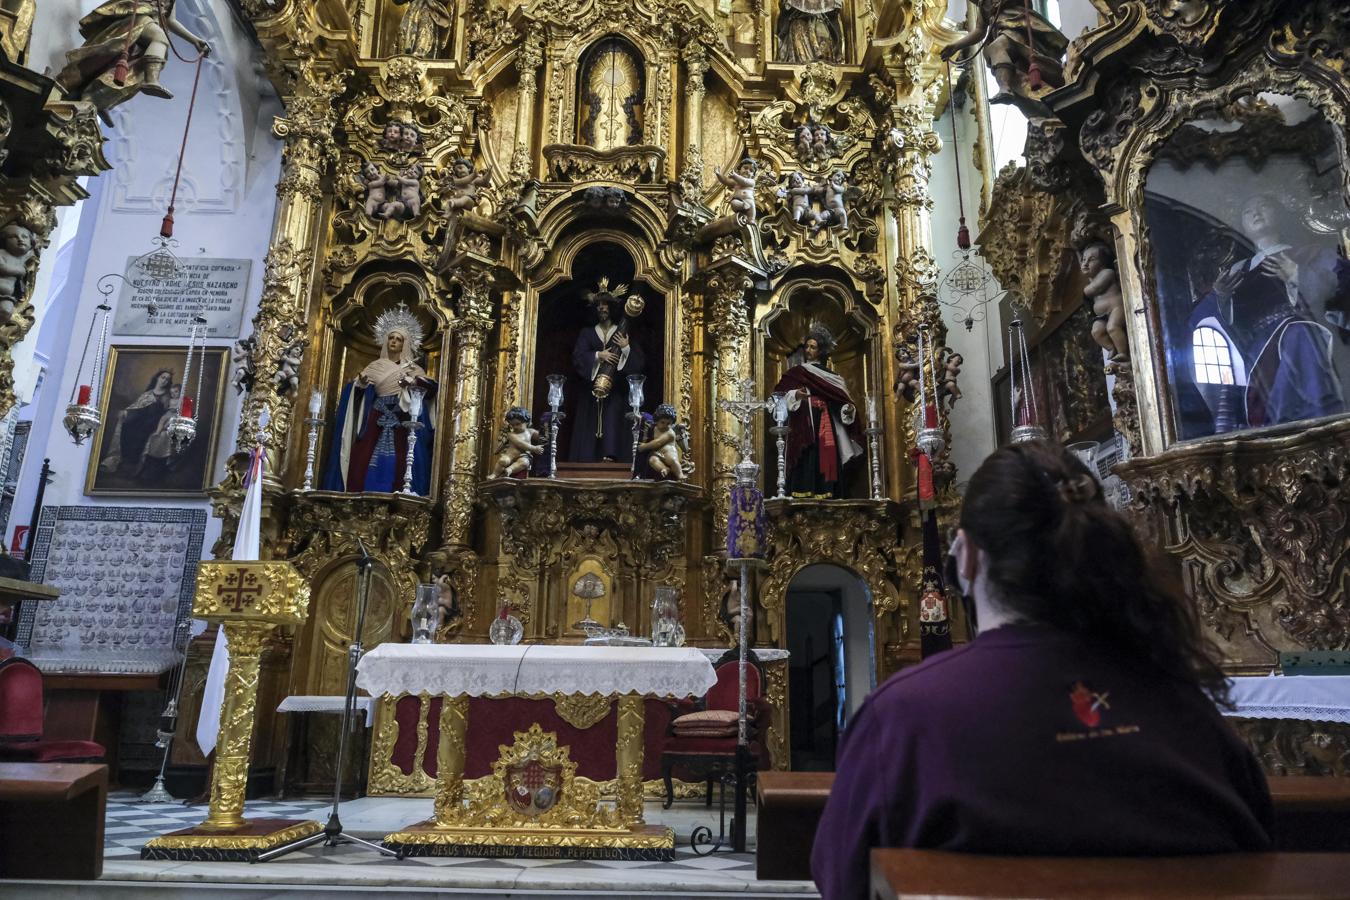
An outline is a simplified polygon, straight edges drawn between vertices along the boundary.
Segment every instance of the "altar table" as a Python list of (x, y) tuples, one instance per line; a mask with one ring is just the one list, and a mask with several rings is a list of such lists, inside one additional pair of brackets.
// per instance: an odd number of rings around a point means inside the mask
[[(703, 695), (717, 680), (708, 658), (695, 648), (605, 647), (530, 645), (383, 644), (366, 654), (358, 666), (357, 685), (372, 695), (428, 694), (441, 696), (434, 818), (386, 836), (385, 844), (408, 855), (483, 856), (673, 860), (674, 836), (670, 828), (647, 826), (643, 819), (642, 773), (644, 697), (679, 698)], [(465, 787), (464, 770), (469, 698), (555, 698), (566, 697), (617, 697), (615, 806), (601, 805), (598, 784), (578, 776), (569, 749), (536, 722), (515, 734), (512, 745), (502, 745), (492, 775)]]

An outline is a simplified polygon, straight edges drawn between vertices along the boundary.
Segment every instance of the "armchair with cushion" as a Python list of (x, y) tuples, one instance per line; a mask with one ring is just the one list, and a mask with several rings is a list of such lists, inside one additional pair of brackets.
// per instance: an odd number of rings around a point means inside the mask
[[(739, 653), (734, 648), (722, 656), (714, 666), (718, 680), (701, 701), (680, 701), (673, 710), (669, 731), (661, 755), (661, 768), (666, 790), (665, 808), (670, 808), (674, 798), (672, 776), (676, 769), (691, 780), (707, 780), (706, 804), (711, 806), (713, 780), (734, 771), (738, 734), (739, 679), (738, 674)], [(746, 664), (747, 719), (749, 749), (756, 771), (769, 768), (769, 761), (764, 736), (769, 723), (770, 707), (762, 695), (762, 673), (758, 659), (750, 652)]]
[(0, 661), (0, 761), (11, 762), (65, 763), (104, 762), (105, 748), (96, 742), (77, 740), (46, 741), (42, 740), (44, 711), (42, 673), (33, 663), (21, 656)]

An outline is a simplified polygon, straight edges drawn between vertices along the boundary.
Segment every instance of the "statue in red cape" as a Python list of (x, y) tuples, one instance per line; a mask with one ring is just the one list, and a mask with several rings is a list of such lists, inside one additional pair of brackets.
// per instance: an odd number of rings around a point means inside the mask
[(786, 456), (788, 494), (796, 499), (825, 499), (842, 497), (845, 470), (850, 463), (864, 454), (862, 433), (856, 410), (844, 379), (828, 368), (828, 357), (836, 345), (829, 330), (818, 324), (811, 326), (803, 346), (804, 362), (789, 369), (775, 386), (775, 391), (786, 394), (789, 414)]

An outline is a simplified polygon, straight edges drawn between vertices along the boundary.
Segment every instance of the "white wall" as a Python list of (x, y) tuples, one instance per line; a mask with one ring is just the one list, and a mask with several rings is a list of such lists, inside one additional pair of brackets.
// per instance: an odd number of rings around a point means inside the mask
[[(172, 101), (140, 96), (112, 110), (113, 128), (105, 128), (105, 154), (114, 168), (89, 181), (90, 198), (63, 216), (74, 228), (59, 232), (43, 258), (36, 303), (43, 307), (43, 322), (29, 334), (24, 351), (48, 360), (46, 376), (32, 411), (34, 424), (9, 527), (28, 524), (42, 459), (50, 456), (55, 475), (46, 492), (45, 505), (128, 505), (210, 509), (207, 499), (96, 498), (83, 495), (91, 442), (76, 448), (60, 422), (74, 385), (84, 338), (101, 296), (95, 287), (101, 275), (124, 272), (127, 258), (150, 251), (168, 200), (194, 73), (193, 66), (171, 58), (162, 80), (175, 95)], [(204, 64), (176, 208), (176, 253), (187, 262), (194, 257), (246, 258), (252, 261), (242, 331), (248, 334), (261, 290), (263, 265), (275, 209), (275, 185), (280, 169), (280, 143), (270, 136), (271, 120), (281, 110), (255, 63), (249, 38), (235, 25), (226, 0), (178, 0), (179, 20), (212, 44), (213, 52)], [(75, 44), (73, 3), (40, 4), (33, 42), (32, 65), (59, 68), (66, 48)], [(234, 445), (240, 399), (227, 387), (212, 481), (223, 478), (225, 460)], [(186, 345), (186, 338), (118, 336), (109, 339), (118, 344)], [(203, 556), (219, 534), (219, 522), (209, 517)], [(208, 341), (209, 346), (231, 346), (231, 336)], [(80, 15), (97, 4), (81, 2)]]

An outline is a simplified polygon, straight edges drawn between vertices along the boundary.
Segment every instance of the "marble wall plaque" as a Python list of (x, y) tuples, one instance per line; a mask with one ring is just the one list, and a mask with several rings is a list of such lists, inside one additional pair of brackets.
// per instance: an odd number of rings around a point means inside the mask
[[(206, 319), (206, 337), (211, 338), (236, 338), (240, 332), (252, 261), (245, 259), (215, 258), (192, 258), (179, 261), (184, 271), (181, 277), (161, 281), (148, 279), (134, 270), (135, 257), (129, 257), (125, 280), (117, 301), (113, 326), (113, 335), (186, 337), (190, 335), (194, 316), (200, 311)], [(148, 315), (148, 306), (153, 301), (157, 308), (154, 316)]]
[(31, 660), (46, 672), (155, 673), (166, 671), (179, 661), (175, 638), (176, 626), (189, 616), (205, 529), (206, 511), (189, 509), (130, 507), (44, 506), (33, 548), (31, 580), (59, 587), (62, 596), (56, 601), (26, 604), (19, 621), (18, 642)]

